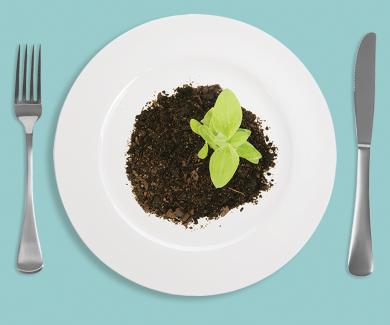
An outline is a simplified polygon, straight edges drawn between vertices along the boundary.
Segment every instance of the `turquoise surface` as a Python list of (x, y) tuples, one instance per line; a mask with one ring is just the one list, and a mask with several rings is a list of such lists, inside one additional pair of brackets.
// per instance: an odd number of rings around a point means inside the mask
[[(210, 1), (128, 1), (0, 1), (0, 303), (0, 324), (217, 324), (389, 324), (390, 231), (388, 191), (390, 178), (389, 157), (390, 82), (388, 76), (390, 69), (390, 5), (384, 1)], [(112, 39), (135, 26), (156, 18), (184, 13), (203, 13), (227, 16), (255, 25), (277, 38), (296, 53), (315, 77), (327, 100), (334, 121), (338, 151), (337, 175), (333, 194), (326, 214), (316, 232), (301, 252), (282, 269), (262, 282), (240, 291), (220, 296), (201, 298), (175, 297), (151, 291), (130, 282), (109, 270), (85, 247), (70, 225), (57, 193), (53, 170), (52, 151), (56, 121), (66, 94), (81, 69), (96, 52)], [(375, 272), (368, 278), (354, 278), (346, 273), (346, 257), (352, 218), (355, 176), (355, 147), (352, 91), (354, 57), (359, 40), (368, 31), (377, 31), (377, 88), (375, 121), (372, 151), (371, 196), (375, 262)], [(24, 141), (22, 130), (12, 112), (13, 83), (16, 49), (19, 43), (41, 43), (43, 48), (43, 88), (44, 112), (35, 133), (35, 201), (40, 235), (46, 265), (43, 271), (34, 275), (22, 275), (15, 270), (15, 259), (23, 209)]]

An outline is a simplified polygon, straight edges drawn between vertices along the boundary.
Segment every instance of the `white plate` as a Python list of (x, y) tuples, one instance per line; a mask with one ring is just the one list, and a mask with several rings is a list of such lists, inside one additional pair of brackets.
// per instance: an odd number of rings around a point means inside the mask
[[(326, 208), (333, 186), (336, 161), (335, 137), (331, 117), (321, 91), (310, 74), (299, 60), (285, 47), (271, 36), (252, 26), (227, 18), (203, 15), (185, 15), (159, 19), (134, 28), (111, 42), (92, 59), (75, 82), (64, 104), (58, 123), (54, 152), (55, 169), (59, 192), (68, 215), (77, 233), (94, 254), (108, 266), (125, 277), (143, 286), (167, 293), (185, 295), (214, 295), (239, 289), (263, 279), (283, 266), (300, 250), (314, 232)], [(279, 155), (274, 173), (275, 185), (257, 205), (246, 205), (243, 212), (232, 211), (225, 217), (210, 223), (205, 228), (192, 231), (144, 213), (132, 196), (125, 172), (125, 154), (134, 119), (146, 102), (161, 90), (169, 90), (191, 81), (200, 84), (217, 84), (235, 91), (242, 104), (264, 119), (271, 128), (269, 135), (279, 148)]]

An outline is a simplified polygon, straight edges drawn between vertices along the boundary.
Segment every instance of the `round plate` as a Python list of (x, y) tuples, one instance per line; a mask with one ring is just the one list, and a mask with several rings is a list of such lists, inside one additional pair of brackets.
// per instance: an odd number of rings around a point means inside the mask
[[(98, 53), (88, 64), (77, 79), (65, 101), (58, 123), (54, 152), (55, 171), (60, 194), (69, 218), (80, 237), (95, 255), (116, 272), (143, 286), (167, 293), (185, 295), (215, 295), (239, 289), (263, 279), (283, 266), (303, 247), (318, 225), (327, 205), (333, 186), (336, 162), (336, 150), (333, 126), (326, 102), (317, 84), (301, 62), (281, 43), (255, 27), (227, 18), (203, 15), (183, 15), (155, 20), (133, 29), (114, 40)], [(162, 90), (171, 90), (189, 81), (200, 85), (216, 83), (235, 92), (243, 106), (257, 114), (270, 127), (269, 136), (279, 148), (277, 164), (273, 172), (275, 186), (255, 205), (246, 205), (243, 211), (233, 210), (226, 217), (208, 223), (204, 228), (191, 230), (144, 213), (133, 197), (125, 172), (125, 162), (127, 145), (135, 117), (146, 103)]]

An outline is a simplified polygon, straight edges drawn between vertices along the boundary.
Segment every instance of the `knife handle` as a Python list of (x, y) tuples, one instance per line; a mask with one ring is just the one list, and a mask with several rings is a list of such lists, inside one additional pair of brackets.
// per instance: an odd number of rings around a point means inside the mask
[(349, 272), (354, 275), (359, 276), (365, 276), (370, 274), (373, 270), (372, 242), (371, 235), (369, 199), (369, 170), (370, 150), (370, 146), (359, 146), (358, 150), (357, 173), (356, 193), (355, 200), (354, 216), (349, 253), (348, 264)]

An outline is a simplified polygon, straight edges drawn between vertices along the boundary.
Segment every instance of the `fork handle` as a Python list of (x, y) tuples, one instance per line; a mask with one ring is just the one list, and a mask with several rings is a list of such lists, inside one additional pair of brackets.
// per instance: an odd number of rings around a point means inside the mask
[(17, 269), (22, 272), (27, 273), (32, 273), (37, 272), (43, 268), (43, 262), (38, 235), (37, 233), (35, 217), (33, 201), (33, 187), (32, 164), (33, 166), (32, 157), (32, 133), (26, 133), (26, 156), (27, 160), (26, 171), (25, 208), (24, 206), (24, 218), (21, 235), (17, 260)]
[(351, 274), (358, 276), (365, 276), (370, 274), (373, 270), (372, 241), (371, 236), (369, 198), (369, 170), (370, 150), (369, 146), (359, 146), (358, 151), (357, 178), (354, 214), (348, 262), (348, 267)]

